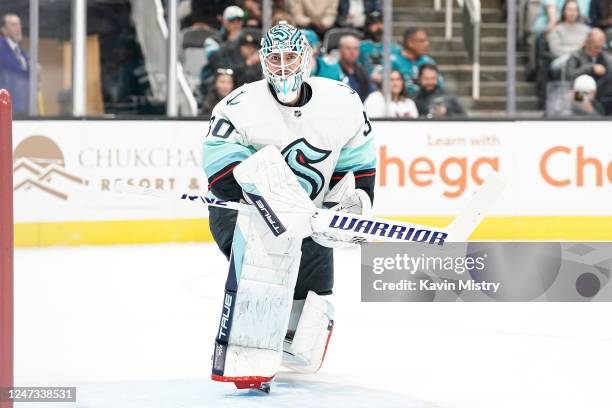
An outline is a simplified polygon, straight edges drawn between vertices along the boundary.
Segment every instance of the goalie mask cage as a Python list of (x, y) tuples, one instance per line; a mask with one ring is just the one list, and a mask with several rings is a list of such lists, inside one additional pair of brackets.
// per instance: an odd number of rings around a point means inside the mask
[(0, 90), (0, 408), (12, 408), (13, 404), (5, 398), (6, 394), (1, 389), (13, 386), (13, 242), (13, 180), (12, 139), (12, 110), (10, 94), (5, 90)]

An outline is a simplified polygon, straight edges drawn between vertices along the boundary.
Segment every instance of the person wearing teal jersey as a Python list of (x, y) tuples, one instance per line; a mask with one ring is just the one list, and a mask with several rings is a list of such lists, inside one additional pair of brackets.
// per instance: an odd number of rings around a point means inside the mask
[[(377, 43), (369, 39), (365, 39), (361, 41), (359, 63), (367, 70), (370, 75), (374, 72), (379, 70), (383, 63), (383, 43)], [(401, 51), (401, 47), (393, 42), (391, 45), (391, 53), (392, 61), (397, 58)]]
[[(375, 78), (381, 75), (383, 63), (383, 45), (382, 41), (383, 27), (382, 15), (380, 11), (375, 10), (367, 15), (365, 29), (365, 36), (360, 45), (360, 53), (358, 61), (361, 66), (363, 66), (371, 77), (374, 75), (374, 80), (378, 81), (382, 78)], [(401, 52), (401, 47), (395, 43), (391, 43), (392, 60)]]
[[(426, 64), (431, 65), (436, 65), (435, 60), (427, 55), (429, 44), (428, 34), (423, 29), (411, 27), (404, 32), (403, 41), (404, 48), (397, 53), (393, 53), (391, 58), (392, 68), (398, 70), (404, 77), (408, 94), (413, 95), (419, 91), (418, 79), (420, 67)], [(444, 84), (441, 76), (438, 77), (438, 87), (442, 88)]]

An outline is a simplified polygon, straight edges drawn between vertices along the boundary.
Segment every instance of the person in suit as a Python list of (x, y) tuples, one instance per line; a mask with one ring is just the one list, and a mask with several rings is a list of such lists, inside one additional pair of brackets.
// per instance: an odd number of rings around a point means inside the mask
[(14, 14), (7, 14), (2, 17), (1, 23), (0, 52), (0, 87), (8, 90), (12, 96), (13, 110), (14, 114), (26, 114), (28, 110), (29, 82), (29, 71), (30, 67), (28, 57), (25, 51), (20, 44), (22, 40), (22, 28), (20, 18)]

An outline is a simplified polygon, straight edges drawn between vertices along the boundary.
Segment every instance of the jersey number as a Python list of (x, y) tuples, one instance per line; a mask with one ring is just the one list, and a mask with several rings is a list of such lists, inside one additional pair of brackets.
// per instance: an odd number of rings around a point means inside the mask
[(368, 136), (369, 132), (370, 134), (372, 130), (371, 124), (369, 120), (365, 111), (363, 111), (363, 114), (365, 122), (366, 128), (363, 133), (364, 136)]
[(208, 130), (212, 129), (212, 136), (213, 136), (225, 139), (228, 138), (235, 129), (232, 123), (227, 120), (222, 118), (218, 120), (214, 127), (212, 127), (213, 122), (214, 124), (215, 117), (211, 117), (211, 126)]

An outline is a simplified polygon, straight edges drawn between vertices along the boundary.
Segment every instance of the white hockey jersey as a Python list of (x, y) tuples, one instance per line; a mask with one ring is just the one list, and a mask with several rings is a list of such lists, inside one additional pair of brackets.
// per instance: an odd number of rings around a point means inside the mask
[(238, 187), (231, 172), (236, 165), (264, 146), (273, 145), (277, 147), (316, 206), (321, 206), (324, 195), (345, 173), (351, 171), (355, 173), (357, 188), (363, 188), (372, 197), (376, 163), (376, 156), (371, 125), (357, 93), (345, 84), (324, 78), (312, 77), (306, 80), (312, 90), (312, 95), (307, 103), (299, 107), (284, 106), (275, 99), (265, 80), (243, 85), (219, 102), (213, 110), (207, 134), (203, 144), (203, 166), (209, 181), (209, 187), (217, 197), (228, 200), (240, 198), (235, 196)]

